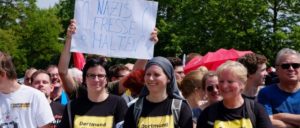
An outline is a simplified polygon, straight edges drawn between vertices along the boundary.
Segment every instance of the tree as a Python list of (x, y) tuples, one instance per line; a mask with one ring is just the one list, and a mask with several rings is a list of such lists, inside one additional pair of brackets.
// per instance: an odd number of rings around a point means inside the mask
[(11, 29), (7, 30), (0, 29), (0, 51), (10, 54), (13, 58), (13, 61), (16, 67), (17, 71), (17, 72), (24, 71), (26, 69), (25, 58), (23, 57), (24, 51), (18, 49), (18, 42), (20, 39), (20, 37), (12, 30)]
[[(182, 0), (157, 0), (159, 4), (157, 23), (157, 27), (159, 28), (159, 38), (160, 40), (155, 49), (155, 55), (168, 56), (179, 56), (185, 53), (196, 52), (204, 54), (210, 51), (214, 51), (220, 48), (235, 48), (241, 50), (251, 50), (254, 52), (266, 55), (270, 60), (270, 62), (273, 62), (276, 52), (283, 47), (290, 47), (296, 49), (300, 48), (298, 34), (299, 34), (300, 10), (300, 0), (268, 0), (264, 1), (258, 0)], [(68, 1), (62, 0), (59, 6), (61, 10), (59, 16), (67, 17), (64, 23), (64, 29), (68, 24), (73, 15), (75, 0)]]
[[(273, 62), (276, 52), (283, 47), (292, 47), (299, 50), (299, 46), (296, 41), (295, 34), (300, 21), (299, 16), (299, 7), (300, 1), (294, 0), (275, 0), (271, 1), (251, 0), (227, 0), (223, 1), (217, 0), (191, 0), (171, 1), (166, 4), (166, 1), (158, 0), (160, 5), (159, 9), (158, 26), (161, 30), (160, 37), (160, 41), (163, 45), (157, 53), (161, 55), (171, 54), (175, 55), (192, 52), (199, 52), (203, 54), (221, 48), (235, 48), (241, 50), (249, 50), (266, 55)], [(293, 40), (291, 40), (291, 35), (293, 35)]]
[(21, 32), (22, 39), (20, 42), (20, 48), (24, 49), (27, 53), (23, 56), (27, 58), (27, 62), (28, 66), (33, 66), (37, 68), (45, 68), (50, 64), (58, 64), (58, 60), (63, 44), (63, 43), (58, 40), (59, 36), (59, 35), (62, 31), (61, 25), (60, 24), (60, 20), (57, 18), (55, 9), (48, 9), (44, 10), (37, 10), (34, 12), (28, 12), (28, 18), (23, 21)]
[(0, 2), (0, 19), (1, 17), (0, 24), (0, 28), (5, 29), (7, 29), (16, 25), (18, 25), (19, 22), (25, 18), (26, 18), (25, 10), (29, 8), (31, 8), (33, 9), (37, 7), (33, 4), (36, 1), (34, 0), (21, 0), (23, 1), (17, 0), (3, 0), (1, 1)]
[(58, 9), (58, 11), (57, 16), (61, 18), (61, 22), (65, 31), (61, 35), (61, 36), (65, 36), (66, 31), (68, 26), (70, 22), (70, 19), (73, 19), (74, 15), (75, 1), (76, 0), (60, 0), (60, 2), (54, 7)]
[(0, 3), (0, 42), (0, 50), (5, 51), (11, 54), (15, 63), (17, 70), (19, 76), (23, 76), (24, 70), (30, 67), (43, 68), (47, 67), (50, 63), (57, 64), (58, 62), (58, 58), (63, 45), (58, 39), (60, 33), (62, 33), (62, 29), (60, 23), (60, 19), (56, 16), (57, 12), (57, 8), (49, 9), (38, 9), (35, 4), (36, 0), (2, 0)]

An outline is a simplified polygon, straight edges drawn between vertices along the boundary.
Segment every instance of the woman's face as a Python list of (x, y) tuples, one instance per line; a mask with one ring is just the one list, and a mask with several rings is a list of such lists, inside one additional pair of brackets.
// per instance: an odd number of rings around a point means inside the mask
[(162, 68), (156, 65), (152, 65), (146, 70), (144, 79), (145, 81), (146, 86), (148, 89), (150, 93), (154, 93), (166, 91), (167, 84), (169, 80), (168, 79)]
[(105, 89), (106, 83), (107, 85), (106, 73), (105, 69), (102, 66), (98, 65), (99, 66), (91, 67), (87, 70), (86, 79), (86, 83), (88, 90), (99, 91), (103, 91), (101, 90)]
[(241, 95), (243, 85), (242, 84), (242, 83), (238, 78), (233, 72), (234, 71), (226, 70), (226, 69), (221, 72), (220, 71), (219, 78), (219, 91), (221, 95), (222, 95), (224, 100), (231, 100), (236, 97), (240, 95)]
[(216, 76), (211, 76), (213, 77), (208, 77), (205, 82), (206, 87), (205, 90), (206, 93), (209, 101), (213, 103), (218, 101), (222, 100), (222, 97), (219, 92), (218, 83), (219, 85), (218, 77)]

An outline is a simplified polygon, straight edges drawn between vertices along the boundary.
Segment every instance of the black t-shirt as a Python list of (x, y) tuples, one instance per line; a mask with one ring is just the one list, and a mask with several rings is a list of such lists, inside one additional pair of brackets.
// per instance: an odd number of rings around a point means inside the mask
[[(228, 109), (223, 105), (222, 101), (220, 101), (208, 107), (203, 111), (198, 119), (197, 124), (197, 128), (211, 128), (215, 127), (220, 128), (251, 128), (253, 127), (251, 122), (250, 117), (247, 112), (245, 101), (244, 103), (241, 107), (233, 109)], [(273, 127), (268, 116), (263, 107), (263, 106), (256, 102), (254, 104), (254, 110), (252, 110), (255, 114), (256, 124), (256, 128), (271, 128)]]
[[(176, 128), (176, 126), (174, 126), (174, 117), (173, 117), (171, 109), (172, 99), (168, 98), (165, 100), (161, 102), (157, 103), (153, 103), (144, 98), (143, 106), (141, 114), (138, 120), (138, 124), (141, 128), (143, 127), (148, 128), (152, 127), (167, 128), (171, 128), (175, 127)], [(179, 120), (178, 125), (182, 128), (192, 128), (193, 123), (192, 120), (192, 113), (190, 108), (186, 102), (182, 102), (182, 103)], [(135, 120), (134, 122), (134, 117), (133, 113), (134, 105), (131, 105), (126, 114), (124, 121), (124, 128), (137, 128)]]
[[(73, 127), (83, 128), (88, 127), (109, 127), (113, 128), (116, 124), (124, 119), (125, 114), (127, 110), (127, 105), (123, 99), (121, 97), (109, 94), (108, 98), (105, 101), (97, 103), (90, 101), (87, 97), (83, 97), (76, 99), (75, 100), (71, 102), (71, 118), (73, 123)], [(67, 111), (67, 105), (60, 125), (60, 128), (69, 128), (69, 119)]]
[(59, 123), (60, 123), (64, 112), (64, 106), (59, 103), (55, 102), (51, 102), (50, 104), (51, 110), (52, 108), (53, 115), (55, 119), (52, 123), (51, 126), (51, 128), (57, 128)]

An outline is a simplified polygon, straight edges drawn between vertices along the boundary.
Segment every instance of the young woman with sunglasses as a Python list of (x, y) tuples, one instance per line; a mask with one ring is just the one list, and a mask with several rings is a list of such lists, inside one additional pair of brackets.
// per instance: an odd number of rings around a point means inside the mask
[(212, 105), (208, 107), (203, 111), (198, 119), (197, 124), (197, 128), (273, 128), (269, 118), (262, 105), (257, 103), (252, 100), (242, 97), (242, 92), (245, 87), (247, 79), (247, 70), (241, 63), (233, 61), (228, 61), (223, 64), (217, 69), (217, 73), (219, 81), (218, 85), (220, 93), (223, 98), (223, 100)]
[(215, 72), (211, 71), (210, 71), (205, 74), (204, 74), (202, 82), (202, 89), (203, 89), (205, 93), (207, 98), (207, 102), (199, 107), (202, 109), (203, 110), (210, 105), (217, 102), (222, 100), (222, 96), (220, 94), (218, 86), (219, 83), (217, 74)]

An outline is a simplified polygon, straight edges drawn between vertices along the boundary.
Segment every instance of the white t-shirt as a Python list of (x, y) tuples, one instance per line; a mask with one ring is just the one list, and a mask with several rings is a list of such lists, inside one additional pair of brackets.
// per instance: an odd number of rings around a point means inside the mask
[(12, 93), (6, 94), (0, 92), (0, 127), (19, 128), (35, 128), (43, 126), (52, 122), (54, 119), (49, 103), (46, 98), (44, 94), (38, 90), (27, 86), (25, 85), (21, 85), (21, 87), (16, 91)]

